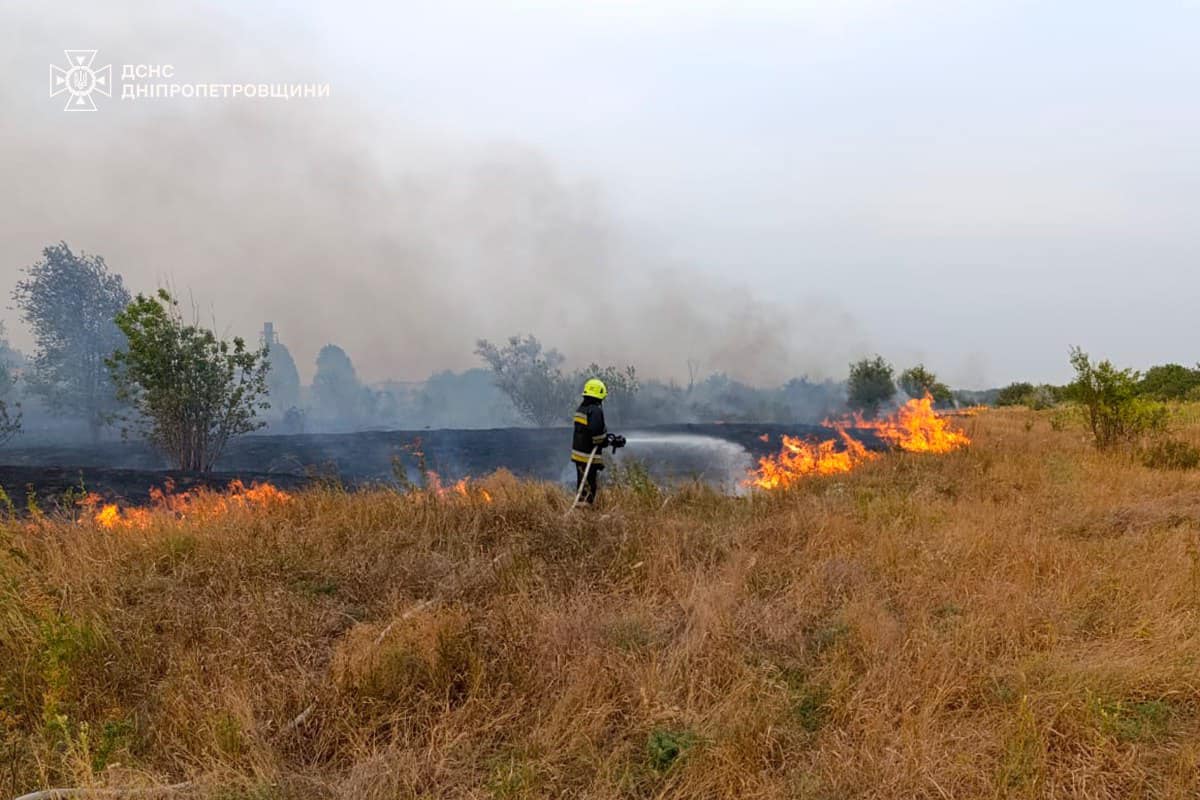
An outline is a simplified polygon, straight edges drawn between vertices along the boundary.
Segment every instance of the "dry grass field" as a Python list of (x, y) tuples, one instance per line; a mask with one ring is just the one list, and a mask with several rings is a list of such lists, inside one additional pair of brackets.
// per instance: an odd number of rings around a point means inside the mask
[[(960, 420), (975, 444), (945, 456), (891, 453), (845, 475), (815, 477), (783, 490), (736, 499), (696, 486), (664, 492), (639, 480), (607, 492), (602, 509), (563, 517), (570, 500), (560, 488), (492, 476), (466, 495), (313, 489), (283, 501), (153, 517), (144, 525), (112, 530), (50, 514), (0, 522), (0, 798), (55, 786), (126, 788), (185, 783), (173, 796), (255, 800), (294, 798), (1182, 798), (1200, 795), (1200, 471), (1151, 470), (1128, 456), (1096, 454), (1076, 429), (1056, 430), (1045, 413), (999, 410)], [(1197, 438), (1200, 428), (1186, 421), (1180, 435)]]

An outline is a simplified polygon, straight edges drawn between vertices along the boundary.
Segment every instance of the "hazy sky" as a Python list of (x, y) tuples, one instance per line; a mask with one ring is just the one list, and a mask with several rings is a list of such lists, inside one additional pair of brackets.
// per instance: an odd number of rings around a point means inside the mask
[[(53, 240), (104, 255), (136, 291), (167, 283), (190, 295), (222, 332), (253, 336), (265, 318), (274, 320), (306, 373), (322, 343), (341, 343), (368, 378), (419, 378), (437, 366), (471, 367), (473, 339), (531, 330), (578, 361), (634, 362), (649, 372), (683, 374), (686, 358), (760, 382), (805, 373), (842, 377), (847, 359), (877, 351), (902, 366), (919, 359), (959, 386), (997, 385), (1019, 378), (1062, 381), (1071, 343), (1131, 366), (1200, 359), (1191, 329), (1200, 281), (1200, 102), (1200, 2), (1013, 2), (494, 2), (109, 4), (0, 2), (0, 184), (0, 292)], [(101, 99), (95, 113), (66, 112), (47, 92), (47, 68), (68, 48), (100, 49), (96, 64), (173, 63), (177, 82), (328, 82), (333, 97), (306, 101)], [(28, 336), (9, 309), (3, 315), (15, 345), (28, 347)]]

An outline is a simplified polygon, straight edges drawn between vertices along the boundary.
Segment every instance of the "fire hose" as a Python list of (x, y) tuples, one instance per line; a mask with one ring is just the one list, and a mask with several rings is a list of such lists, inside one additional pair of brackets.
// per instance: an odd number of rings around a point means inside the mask
[(159, 796), (179, 792), (185, 792), (195, 787), (190, 781), (167, 786), (121, 789), (61, 788), (48, 789), (34, 792), (20, 796), (15, 800), (68, 800), (72, 798), (99, 797), (122, 798), (151, 794)]

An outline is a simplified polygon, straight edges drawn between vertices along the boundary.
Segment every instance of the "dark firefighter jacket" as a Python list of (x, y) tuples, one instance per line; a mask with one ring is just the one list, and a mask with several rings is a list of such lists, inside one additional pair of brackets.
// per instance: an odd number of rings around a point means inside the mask
[[(603, 448), (606, 440), (607, 432), (601, 402), (595, 398), (585, 397), (574, 414), (574, 426), (571, 461), (586, 463), (594, 448)], [(598, 452), (592, 460), (593, 469), (604, 468), (602, 455)]]

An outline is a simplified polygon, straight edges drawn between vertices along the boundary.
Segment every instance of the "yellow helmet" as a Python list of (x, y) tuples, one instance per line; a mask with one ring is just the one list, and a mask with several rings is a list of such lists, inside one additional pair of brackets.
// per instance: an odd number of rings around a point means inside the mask
[(607, 389), (604, 383), (598, 379), (594, 378), (588, 380), (585, 384), (582, 391), (582, 396), (595, 398), (603, 401), (607, 395)]

